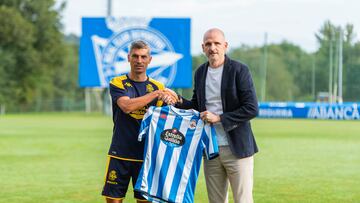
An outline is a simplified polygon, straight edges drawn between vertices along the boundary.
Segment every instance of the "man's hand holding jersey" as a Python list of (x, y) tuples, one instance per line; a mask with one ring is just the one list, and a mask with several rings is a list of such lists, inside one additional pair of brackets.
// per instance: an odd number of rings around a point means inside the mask
[(206, 122), (213, 124), (214, 123), (220, 122), (221, 118), (220, 120), (220, 116), (209, 111), (203, 111), (205, 112), (201, 112), (200, 115), (201, 119)]

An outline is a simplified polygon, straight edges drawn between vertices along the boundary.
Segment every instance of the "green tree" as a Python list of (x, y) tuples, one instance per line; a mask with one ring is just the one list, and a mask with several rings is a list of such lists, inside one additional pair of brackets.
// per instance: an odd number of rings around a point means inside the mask
[(10, 110), (52, 110), (61, 108), (61, 101), (57, 108), (53, 102), (46, 101), (62, 100), (79, 95), (73, 92), (79, 91), (76, 84), (77, 70), (77, 53), (78, 45), (69, 44), (64, 41), (64, 36), (61, 31), (60, 13), (65, 6), (63, 3), (58, 9), (54, 7), (56, 1), (52, 0), (33, 1), (31, 0), (0, 0), (0, 55), (2, 62), (0, 69), (1, 76), (7, 84), (6, 90), (0, 90), (0, 99), (6, 103)]
[[(282, 62), (277, 63), (279, 65), (283, 64), (284, 72), (288, 72), (286, 80), (288, 84), (287, 89), (288, 90), (283, 93), (287, 92), (288, 96), (287, 98), (291, 101), (312, 101), (313, 99), (311, 93), (311, 83), (310, 83), (312, 75), (311, 76), (312, 64), (311, 55), (302, 50), (300, 47), (286, 41), (284, 41), (277, 45), (271, 45), (269, 48), (270, 57), (268, 58), (275, 57)], [(277, 74), (286, 74), (284, 73), (279, 73), (280, 69)]]
[(12, 8), (0, 6), (0, 55), (2, 63), (0, 62), (1, 78), (4, 84), (1, 89), (0, 92), (3, 101), (7, 104), (26, 103), (31, 101), (34, 96), (34, 90), (36, 79), (33, 74), (37, 72), (31, 67), (39, 65), (38, 54), (32, 46), (35, 40), (34, 26), (21, 16), (19, 12)]
[[(265, 93), (266, 93), (265, 101), (292, 101), (308, 99), (309, 101), (309, 94), (312, 94), (307, 81), (310, 73), (307, 73), (308, 65), (307, 61), (310, 56), (303, 51), (299, 47), (287, 42), (283, 42), (281, 43), (268, 45), (267, 52), (267, 68)], [(261, 85), (264, 79), (263, 75), (264, 51), (263, 47), (251, 47), (244, 45), (240, 47), (232, 50), (228, 54), (233, 58), (243, 62), (248, 65), (252, 73), (257, 93), (259, 98), (261, 97)]]
[[(358, 58), (359, 50), (359, 43), (355, 41), (354, 25), (348, 24), (343, 27), (334, 25), (330, 21), (326, 21), (322, 27), (320, 28), (319, 32), (315, 35), (320, 47), (316, 53), (317, 81), (318, 91), (328, 91), (329, 87), (329, 67), (332, 60), (333, 68), (333, 81), (337, 82), (338, 78), (337, 70), (338, 62), (338, 51), (337, 47), (339, 40), (340, 31), (344, 32), (343, 39), (343, 99), (346, 101), (354, 101), (359, 100), (359, 94), (360, 92), (357, 87), (360, 85), (358, 78), (360, 77), (359, 69), (360, 63)], [(330, 54), (331, 50), (332, 45), (332, 54)]]

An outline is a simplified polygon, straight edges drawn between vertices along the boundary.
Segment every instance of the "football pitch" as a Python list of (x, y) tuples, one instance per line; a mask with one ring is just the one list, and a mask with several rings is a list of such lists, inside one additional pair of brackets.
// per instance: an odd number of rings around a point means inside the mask
[[(106, 158), (106, 154), (111, 141), (112, 123), (111, 117), (95, 114), (69, 113), (49, 113), (45, 114), (24, 114), (0, 116), (0, 203), (25, 202), (31, 203), (100, 202), (106, 202), (100, 195), (104, 178)], [(259, 203), (266, 202), (320, 202), (360, 202), (360, 121), (291, 120), (255, 119), (252, 123), (255, 135), (260, 151), (255, 157), (254, 186), (254, 200)], [(208, 202), (203, 173), (200, 173), (195, 194), (195, 203), (201, 203)], [(124, 202), (134, 202), (131, 190)]]

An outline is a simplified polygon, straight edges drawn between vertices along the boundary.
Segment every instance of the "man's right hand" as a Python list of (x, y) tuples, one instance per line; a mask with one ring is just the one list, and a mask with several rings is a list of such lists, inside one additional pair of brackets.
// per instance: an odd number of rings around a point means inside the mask
[(173, 105), (180, 101), (179, 100), (178, 95), (172, 90), (167, 88), (165, 89), (160, 92), (159, 99), (163, 100), (166, 104), (171, 105)]

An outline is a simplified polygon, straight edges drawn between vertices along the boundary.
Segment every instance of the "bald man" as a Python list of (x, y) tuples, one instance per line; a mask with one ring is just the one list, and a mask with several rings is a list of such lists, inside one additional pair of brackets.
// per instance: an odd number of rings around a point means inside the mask
[(231, 59), (225, 54), (228, 47), (223, 31), (217, 28), (213, 28), (204, 33), (202, 48), (207, 57), (208, 61), (200, 66), (195, 73), (194, 81), (195, 81), (192, 100), (188, 100), (181, 98), (180, 102), (177, 106), (180, 108), (193, 108), (201, 112), (201, 117), (204, 121), (214, 125), (217, 135), (217, 140), (219, 147), (219, 156), (211, 160), (204, 159), (204, 170), (208, 195), (209, 203), (224, 203), (228, 201), (228, 190), (229, 182), (233, 193), (234, 203), (253, 203), (252, 191), (253, 187), (253, 173), (254, 163), (253, 156), (258, 150), (251, 127), (250, 122), (258, 113), (258, 104), (252, 78), (248, 67), (244, 64)]

